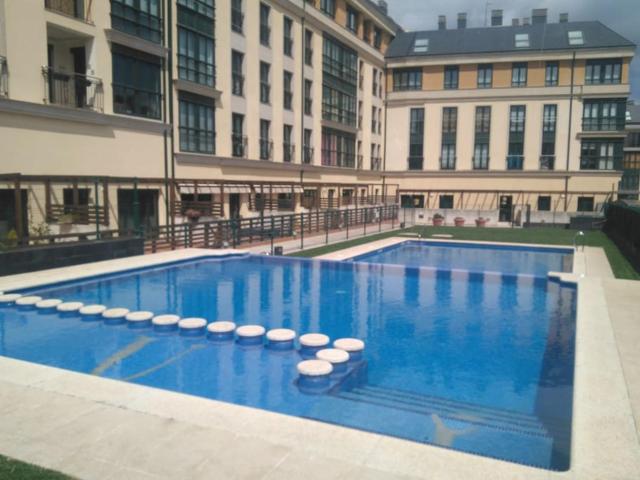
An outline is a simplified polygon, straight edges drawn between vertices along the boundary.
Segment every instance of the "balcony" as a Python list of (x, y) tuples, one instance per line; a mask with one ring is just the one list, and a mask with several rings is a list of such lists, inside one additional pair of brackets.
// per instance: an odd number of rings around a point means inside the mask
[(51, 11), (57, 13), (83, 21), (87, 23), (91, 23), (90, 10), (91, 1), (83, 0), (45, 0), (44, 4), (46, 9)]
[(488, 166), (490, 159), (488, 156), (474, 156), (472, 159), (473, 169), (476, 170), (488, 170)]
[(382, 158), (380, 157), (371, 157), (371, 170), (376, 171), (380, 171), (382, 168)]
[(540, 170), (554, 170), (555, 162), (555, 156), (553, 155), (541, 155), (539, 160)]
[(247, 142), (248, 144), (247, 136), (238, 134), (231, 134), (232, 150), (232, 156), (239, 158), (246, 158), (247, 154)]
[(506, 158), (506, 164), (507, 170), (522, 170), (523, 168), (524, 160), (524, 156), (520, 155), (508, 155)]
[(443, 170), (455, 170), (456, 167), (457, 157), (453, 156), (455, 157), (440, 157), (440, 169)]
[(580, 170), (622, 170), (622, 156), (582, 156), (580, 160)]
[(86, 75), (75, 73), (69, 73), (57, 71), (49, 67), (42, 67), (42, 72), (45, 84), (45, 102), (47, 103), (82, 109), (86, 109), (103, 112), (103, 87), (102, 80), (98, 78)]
[(8, 97), (8, 70), (6, 58), (0, 55), (0, 97)]
[(291, 163), (293, 161), (295, 149), (295, 145), (291, 143), (284, 142), (283, 145), (283, 161), (287, 163)]
[(272, 160), (273, 148), (273, 141), (269, 139), (263, 139), (261, 138), (259, 142), (260, 146), (260, 159), (263, 160), (268, 161)]
[(408, 158), (408, 170), (423, 170), (423, 166), (424, 158), (421, 156), (411, 156), (409, 157)]
[(306, 164), (311, 164), (313, 163), (314, 151), (314, 147), (308, 146), (304, 146), (303, 151), (303, 163)]
[(583, 118), (582, 123), (582, 131), (624, 131), (625, 127), (625, 118)]

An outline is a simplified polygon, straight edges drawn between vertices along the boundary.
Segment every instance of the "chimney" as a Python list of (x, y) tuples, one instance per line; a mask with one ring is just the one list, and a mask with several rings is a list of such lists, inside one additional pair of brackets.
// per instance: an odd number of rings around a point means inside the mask
[(523, 26), (527, 26), (530, 25), (530, 18), (528, 17), (524, 17), (522, 20), (522, 24)]
[(567, 23), (569, 20), (569, 14), (567, 13), (560, 13), (559, 18), (559, 22), (562, 23)]
[(386, 15), (388, 14), (388, 6), (387, 1), (383, 0), (378, 0), (378, 6), (381, 11)]
[(496, 9), (491, 11), (491, 26), (502, 26), (503, 22), (503, 10), (501, 9)]
[(438, 18), (438, 30), (446, 30), (446, 16), (442, 15), (439, 15)]
[(547, 9), (545, 8), (541, 8), (537, 9), (533, 9), (532, 12), (532, 24), (536, 25), (537, 24), (543, 24), (547, 23)]
[(465, 29), (467, 26), (467, 14), (465, 13), (458, 13), (457, 22), (457, 28), (460, 29)]
[(512, 26), (519, 26), (520, 23), (518, 18), (513, 18), (512, 21)]

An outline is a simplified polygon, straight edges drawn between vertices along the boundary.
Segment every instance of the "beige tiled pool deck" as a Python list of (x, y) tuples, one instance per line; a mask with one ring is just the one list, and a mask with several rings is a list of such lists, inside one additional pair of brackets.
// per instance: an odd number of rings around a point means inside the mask
[[(572, 454), (572, 468), (567, 472), (553, 472), (246, 407), (0, 357), (0, 453), (87, 479), (380, 479), (640, 479), (640, 449), (638, 443), (640, 405), (640, 282), (615, 280), (602, 250), (588, 247), (574, 258), (574, 274), (563, 278), (579, 282)], [(0, 291), (212, 254), (220, 255), (229, 251), (186, 250), (0, 278)], [(405, 240), (391, 238), (338, 253), (345, 258)]]

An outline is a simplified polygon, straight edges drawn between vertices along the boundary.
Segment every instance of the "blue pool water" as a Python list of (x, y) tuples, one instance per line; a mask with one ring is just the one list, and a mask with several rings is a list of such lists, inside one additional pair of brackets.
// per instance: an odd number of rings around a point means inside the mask
[(576, 290), (538, 277), (439, 271), (387, 265), (256, 256), (244, 256), (219, 259), (209, 258), (36, 289), (38, 295), (139, 310), (207, 317), (208, 321), (231, 319), (239, 324), (260, 323), (268, 328), (287, 327), (300, 333), (323, 332), (333, 339), (346, 336), (362, 338), (366, 343), (365, 364), (325, 395), (311, 395), (301, 392), (296, 383), (297, 351), (275, 352), (262, 347), (246, 348), (233, 343), (215, 344), (204, 337), (195, 338), (118, 326), (8, 306), (0, 307), (0, 355), (20, 359), (385, 434), (477, 454), (561, 471), (569, 466)]
[(528, 274), (546, 277), (548, 272), (570, 272), (572, 268), (572, 250), (564, 248), (529, 247), (519, 246), (496, 246), (483, 244), (413, 241), (411, 240), (355, 257), (353, 261), (403, 265), (421, 267), (429, 267), (446, 270), (459, 269), (477, 272), (484, 272), (489, 271), (510, 274)]

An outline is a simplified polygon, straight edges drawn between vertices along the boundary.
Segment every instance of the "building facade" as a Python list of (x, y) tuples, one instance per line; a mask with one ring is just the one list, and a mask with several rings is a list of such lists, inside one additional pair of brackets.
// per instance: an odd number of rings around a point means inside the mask
[(627, 105), (626, 126), (626, 132), (627, 134), (624, 147), (623, 170), (623, 174), (619, 186), (620, 198), (630, 200), (640, 200), (640, 105), (632, 105)]

